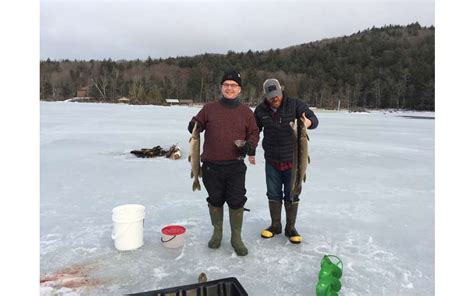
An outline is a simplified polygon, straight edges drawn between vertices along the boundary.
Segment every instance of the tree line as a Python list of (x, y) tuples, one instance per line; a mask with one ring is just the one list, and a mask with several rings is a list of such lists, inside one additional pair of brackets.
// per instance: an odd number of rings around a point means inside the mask
[(241, 98), (246, 104), (255, 105), (261, 100), (263, 80), (271, 77), (279, 79), (287, 94), (304, 100), (311, 106), (330, 109), (339, 108), (390, 108), (416, 110), (434, 110), (434, 27), (421, 27), (417, 22), (406, 26), (386, 26), (379, 28), (374, 27), (346, 36), (312, 42), (281, 49), (272, 49), (265, 51), (229, 52), (225, 54), (204, 54), (190, 57), (158, 58), (149, 57), (144, 60), (64, 60), (56, 61), (48, 59), (40, 61), (40, 100), (63, 100), (76, 96), (77, 89), (88, 86), (88, 95), (101, 102), (114, 102), (121, 97), (128, 97), (131, 104), (163, 104), (166, 99), (189, 99), (198, 104), (214, 100), (220, 96), (219, 82), (225, 69), (234, 68), (241, 72), (243, 84)]

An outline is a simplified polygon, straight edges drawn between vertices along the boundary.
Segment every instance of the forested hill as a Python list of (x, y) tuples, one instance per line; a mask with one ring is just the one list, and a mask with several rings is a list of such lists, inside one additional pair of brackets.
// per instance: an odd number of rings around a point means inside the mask
[(53, 61), (49, 59), (40, 62), (40, 99), (45, 100), (62, 100), (76, 96), (76, 89), (88, 86), (88, 96), (93, 97), (98, 101), (114, 102), (121, 97), (128, 97), (133, 104), (162, 104), (165, 99), (190, 99), (197, 103), (210, 101), (220, 97), (219, 83), (224, 69), (235, 68), (241, 72), (243, 84), (241, 99), (252, 106), (259, 101), (262, 95), (262, 82), (269, 77), (278, 78), (288, 94), (302, 99), (314, 106), (324, 108), (352, 108), (397, 108), (417, 110), (434, 110), (434, 53), (435, 31), (434, 26), (427, 28), (415, 23), (407, 26), (389, 26), (367, 29), (348, 36), (322, 40), (280, 49), (237, 53), (230, 51), (226, 54), (204, 54), (196, 56), (161, 59), (149, 58), (145, 60), (118, 61), (108, 60), (73, 61), (69, 60)]

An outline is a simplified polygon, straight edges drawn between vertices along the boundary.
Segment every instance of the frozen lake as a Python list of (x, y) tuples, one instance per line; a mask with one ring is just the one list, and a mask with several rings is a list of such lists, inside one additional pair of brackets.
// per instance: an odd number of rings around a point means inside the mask
[[(187, 160), (189, 134), (186, 129), (188, 120), (199, 111), (198, 107), (170, 107), (54, 102), (41, 102), (40, 195), (40, 271), (43, 279), (67, 272), (78, 284), (67, 283), (66, 278), (42, 282), (41, 295), (115, 295), (140, 292), (196, 283), (199, 273), (206, 272), (209, 281), (235, 276), (250, 295), (314, 295), (320, 261), (324, 254), (336, 254), (344, 263), (341, 295), (434, 295), (434, 120), (405, 117), (401, 115), (434, 117), (434, 113), (394, 112), (355, 113), (337, 112), (316, 112), (320, 120), (319, 128), (309, 131), (311, 162), (303, 189), (296, 226), (303, 238), (302, 245), (291, 245), (283, 234), (269, 240), (260, 239), (260, 231), (269, 225), (270, 220), (266, 195), (263, 152), (260, 145), (257, 150), (257, 166), (247, 165), (247, 212), (244, 219), (243, 238), (249, 250), (249, 256), (238, 258), (231, 247), (227, 206), (224, 218), (224, 238), (220, 249), (212, 250), (206, 246), (212, 230), (206, 202), (206, 191), (195, 192), (191, 191), (190, 166)], [(146, 206), (144, 245), (137, 250), (122, 252), (115, 249), (111, 235), (113, 225), (112, 208), (129, 202)], [(160, 146), (167, 148), (176, 142), (182, 148), (183, 158), (177, 161), (163, 158), (142, 159), (130, 154), (130, 150)], [(179, 224), (188, 228), (183, 249), (168, 249), (162, 246), (160, 229), (168, 224)]]

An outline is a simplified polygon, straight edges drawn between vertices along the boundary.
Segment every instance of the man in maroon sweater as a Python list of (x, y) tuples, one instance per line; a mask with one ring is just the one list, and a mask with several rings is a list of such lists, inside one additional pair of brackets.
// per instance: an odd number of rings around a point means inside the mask
[[(234, 70), (229, 70), (224, 73), (221, 83), (222, 98), (207, 104), (189, 122), (188, 129), (191, 134), (195, 123), (198, 123), (201, 132), (205, 131), (204, 137), (203, 152), (201, 156), (202, 163), (202, 179), (209, 196), (207, 200), (212, 224), (214, 228), (212, 237), (208, 243), (209, 248), (219, 248), (222, 239), (223, 227), (223, 204), (228, 203), (231, 229), (231, 243), (237, 255), (242, 256), (248, 255), (248, 251), (241, 239), (241, 234), (243, 219), (244, 205), (247, 201), (245, 183), (246, 166), (243, 160), (247, 154), (250, 164), (255, 164), (255, 150), (259, 140), (259, 131), (252, 110), (247, 106), (242, 104), (238, 98), (242, 86), (240, 74)], [(235, 143), (236, 140), (245, 140), (245, 144), (238, 149)]]

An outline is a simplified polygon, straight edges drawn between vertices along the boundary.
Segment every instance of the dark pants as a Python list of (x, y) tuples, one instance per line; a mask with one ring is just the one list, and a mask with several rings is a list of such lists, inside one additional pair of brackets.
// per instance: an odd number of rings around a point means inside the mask
[[(285, 202), (295, 202), (299, 201), (298, 195), (291, 198), (291, 169), (286, 170), (282, 171), (277, 170), (271, 163), (267, 161), (265, 167), (266, 176), (267, 194), (268, 199), (281, 202), (282, 198)], [(283, 186), (283, 191), (281, 190)]]
[(229, 164), (217, 164), (208, 162), (204, 162), (202, 166), (202, 179), (209, 196), (207, 200), (210, 205), (214, 207), (222, 207), (226, 201), (228, 206), (233, 209), (242, 208), (246, 202), (245, 176), (247, 168), (243, 161), (237, 161)]

